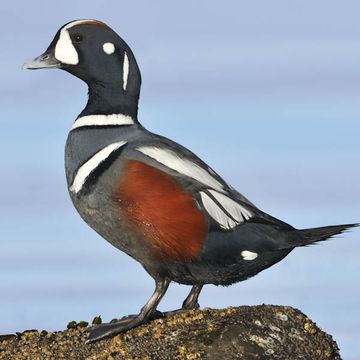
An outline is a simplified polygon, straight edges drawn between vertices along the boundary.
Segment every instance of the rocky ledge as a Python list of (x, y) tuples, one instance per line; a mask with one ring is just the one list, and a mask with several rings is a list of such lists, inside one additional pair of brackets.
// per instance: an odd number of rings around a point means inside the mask
[(336, 342), (300, 311), (289, 307), (266, 305), (259, 306), (245, 306), (220, 310), (208, 309), (179, 313), (159, 319), (115, 337), (90, 344), (86, 343), (87, 335), (86, 330), (87, 322), (69, 323), (67, 331), (53, 332), (31, 330), (20, 334), (0, 336), (0, 359), (36, 360), (55, 359), (78, 360), (149, 359), (186, 359), (190, 360), (201, 359), (217, 360), (236, 359), (317, 359), (341, 359)]

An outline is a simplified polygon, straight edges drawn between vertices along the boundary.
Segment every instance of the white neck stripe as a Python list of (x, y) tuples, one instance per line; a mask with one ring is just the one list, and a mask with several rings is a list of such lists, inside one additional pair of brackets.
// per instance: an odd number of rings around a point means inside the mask
[(71, 130), (82, 127), (89, 126), (101, 126), (132, 125), (135, 123), (132, 117), (127, 115), (121, 114), (114, 114), (110, 115), (89, 115), (78, 118), (74, 123), (71, 128)]
[(124, 53), (123, 68), (123, 88), (125, 92), (127, 89), (127, 85), (129, 73), (129, 62), (128, 57), (126, 52)]

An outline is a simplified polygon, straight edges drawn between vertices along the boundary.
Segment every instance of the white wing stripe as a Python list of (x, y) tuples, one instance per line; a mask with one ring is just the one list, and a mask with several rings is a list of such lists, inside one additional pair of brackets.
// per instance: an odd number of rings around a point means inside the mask
[(89, 115), (78, 118), (74, 123), (71, 128), (71, 130), (82, 127), (89, 126), (100, 126), (123, 125), (130, 125), (134, 124), (134, 120), (130, 116), (122, 114), (112, 114), (110, 115)]
[(223, 186), (220, 182), (213, 177), (209, 172), (193, 162), (192, 161), (180, 158), (176, 153), (171, 150), (148, 146), (138, 147), (137, 150), (146, 155), (154, 159), (160, 163), (179, 173), (192, 178), (196, 180), (221, 192), (224, 192)]
[(238, 224), (234, 221), (222, 211), (218, 205), (204, 192), (200, 192), (202, 202), (206, 210), (211, 217), (217, 222), (218, 222), (221, 227), (225, 229), (231, 229), (233, 228)]
[(78, 170), (71, 186), (70, 191), (74, 193), (78, 193), (82, 188), (86, 180), (91, 173), (104, 161), (111, 155), (111, 153), (123, 146), (128, 142), (125, 141), (121, 141), (119, 142), (113, 143), (107, 146), (98, 152), (82, 165), (80, 166)]
[(210, 194), (215, 198), (232, 217), (238, 222), (242, 222), (251, 218), (252, 216), (251, 212), (246, 209), (242, 206), (227, 196), (223, 194), (216, 191), (212, 190), (209, 189)]

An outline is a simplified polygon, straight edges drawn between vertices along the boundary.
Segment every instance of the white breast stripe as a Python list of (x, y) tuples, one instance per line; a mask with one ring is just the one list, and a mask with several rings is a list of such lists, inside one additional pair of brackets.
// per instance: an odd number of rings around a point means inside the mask
[(82, 188), (86, 180), (91, 173), (104, 161), (111, 155), (111, 153), (123, 146), (128, 142), (124, 141), (121, 141), (119, 142), (113, 143), (107, 146), (98, 152), (82, 165), (80, 167), (77, 172), (71, 187), (70, 186), (70, 191), (74, 193), (78, 193)]
[(154, 159), (160, 163), (181, 174), (193, 178), (201, 183), (211, 187), (221, 192), (224, 192), (223, 186), (220, 182), (215, 179), (209, 172), (193, 162), (192, 161), (180, 158), (176, 153), (170, 150), (166, 149), (148, 146), (138, 147), (137, 150), (146, 155)]
[(123, 88), (125, 92), (127, 88), (128, 77), (129, 73), (129, 62), (128, 57), (126, 52), (124, 53), (123, 68)]
[(113, 114), (111, 115), (90, 115), (81, 117), (76, 120), (72, 126), (71, 130), (82, 127), (89, 126), (96, 126), (127, 125), (131, 125), (135, 123), (131, 116), (120, 114)]
[(241, 252), (241, 256), (242, 256), (244, 260), (249, 261), (251, 261), (257, 258), (258, 256), (259, 255), (255, 252), (253, 252), (246, 250)]
[(210, 190), (211, 189), (208, 190), (230, 215), (238, 222), (243, 222), (245, 218), (245, 220), (249, 220), (252, 216), (251, 212), (246, 209), (242, 206), (227, 196), (216, 191)]
[(223, 228), (228, 230), (233, 228), (238, 224), (234, 221), (222, 211), (220, 207), (204, 192), (200, 192), (202, 202), (206, 210), (211, 217)]

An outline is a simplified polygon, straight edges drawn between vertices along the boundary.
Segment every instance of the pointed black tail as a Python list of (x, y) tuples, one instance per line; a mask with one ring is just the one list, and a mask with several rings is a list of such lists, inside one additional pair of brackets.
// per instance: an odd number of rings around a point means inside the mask
[(300, 238), (296, 239), (295, 243), (297, 243), (296, 246), (304, 246), (309, 245), (313, 243), (326, 240), (336, 235), (340, 234), (349, 229), (353, 227), (359, 226), (360, 224), (346, 224), (344, 225), (339, 225), (329, 226), (299, 230)]

